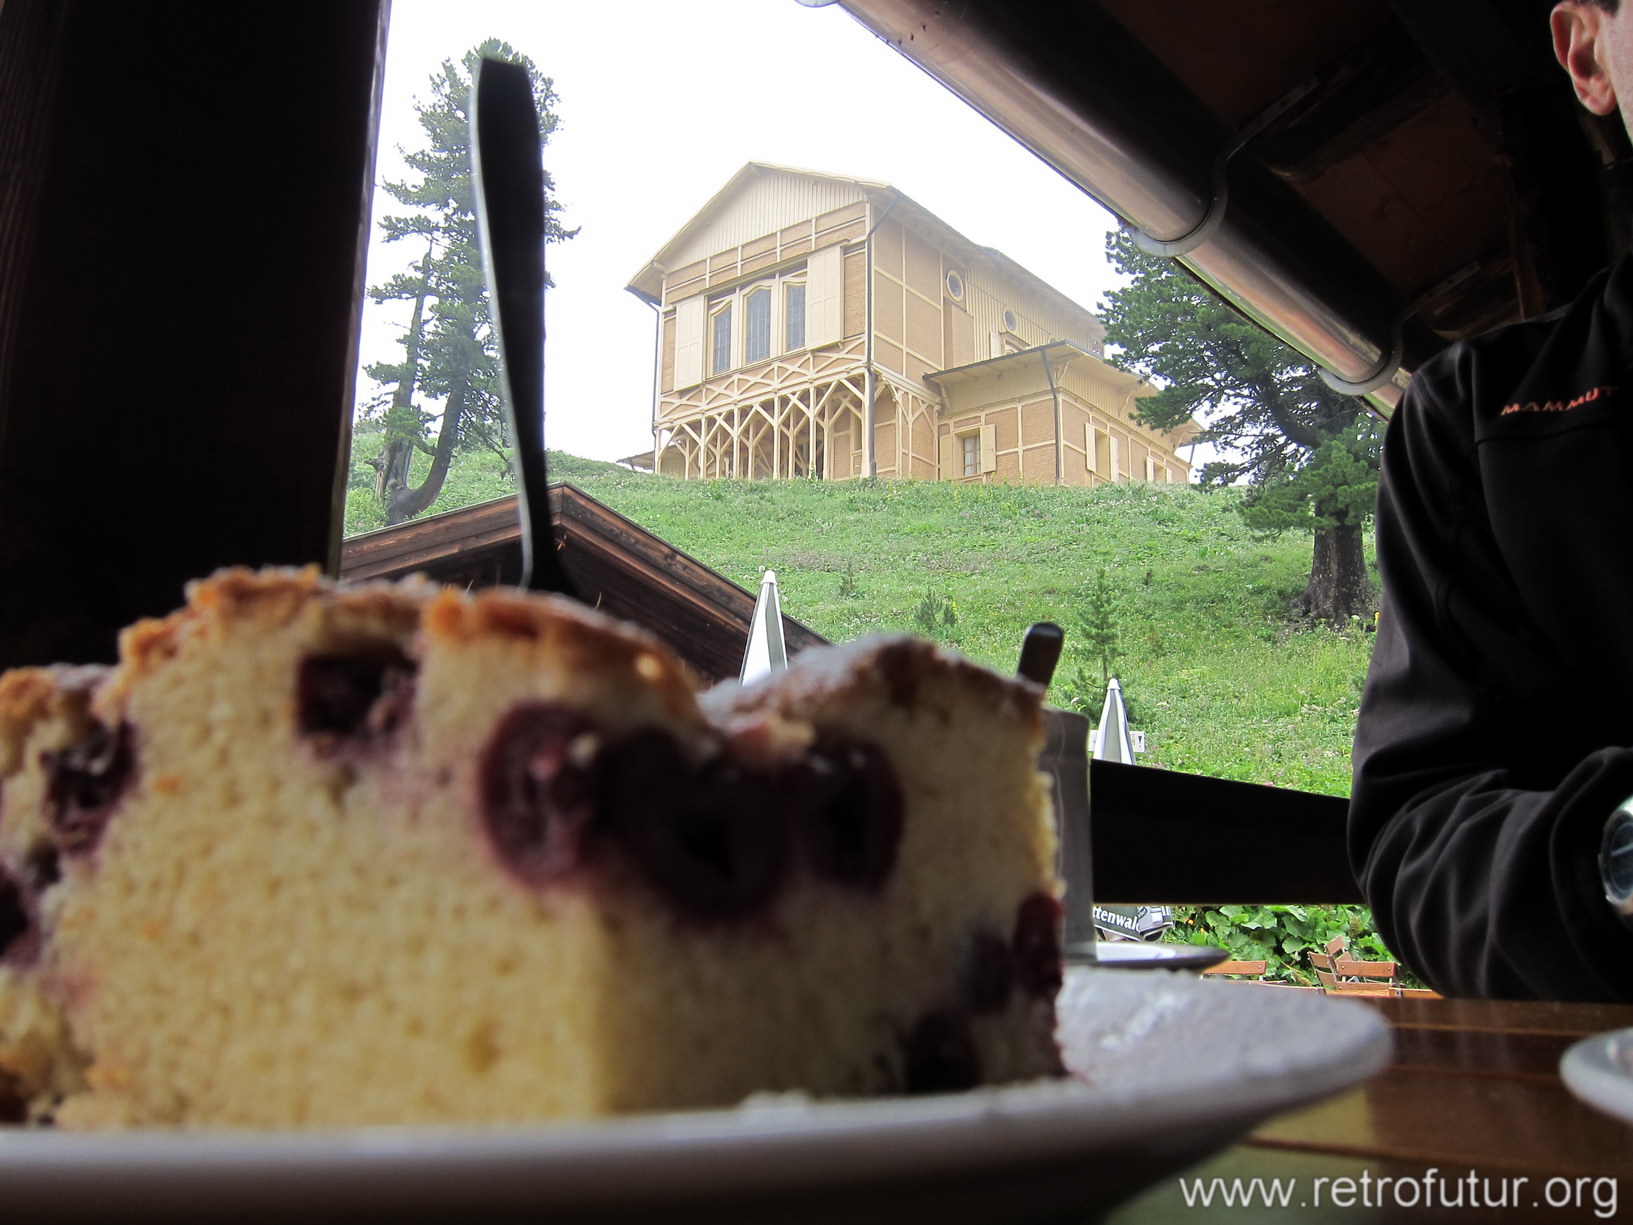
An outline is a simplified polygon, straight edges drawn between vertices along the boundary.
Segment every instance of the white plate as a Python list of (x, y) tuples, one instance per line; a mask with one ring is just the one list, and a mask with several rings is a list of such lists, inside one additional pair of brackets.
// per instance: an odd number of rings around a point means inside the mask
[(1561, 1058), (1560, 1075), (1568, 1088), (1580, 1099), (1614, 1116), (1633, 1123), (1633, 1029), (1623, 1029), (1582, 1039), (1570, 1047)]
[(776, 1097), (730, 1110), (639, 1117), (599, 1123), (485, 1131), (382, 1129), (312, 1134), (0, 1134), (0, 1204), (8, 1221), (307, 1219), (422, 1221), (634, 1222), (643, 1221), (910, 1223), (1016, 1222), (1101, 1210), (1227, 1144), (1266, 1117), (1349, 1086), (1384, 1066), (1390, 1046), (1386, 1025), (1365, 1005), (1272, 988), (1114, 970), (1072, 969), (1060, 1000), (1061, 1033), (1068, 1064), (1084, 1078), (921, 1098), (845, 1103)]

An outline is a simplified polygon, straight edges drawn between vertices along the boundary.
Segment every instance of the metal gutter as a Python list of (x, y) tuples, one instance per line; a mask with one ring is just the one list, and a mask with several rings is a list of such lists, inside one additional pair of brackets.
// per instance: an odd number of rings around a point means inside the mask
[(643, 296), (639, 299), (645, 302), (654, 310), (655, 328), (650, 397), (651, 401), (650, 430), (653, 441), (653, 472), (657, 474), (659, 466), (659, 441), (658, 436), (661, 395), (660, 385), (661, 369), (663, 309), (661, 302), (655, 302)]
[(1320, 365), (1329, 382), (1388, 411), (1403, 388), (1400, 335), (1409, 305), (1292, 189), (1238, 153), (1246, 136), (1229, 129), (1098, 5), (1036, 6), (1001, 0), (838, 0), (854, 18), (981, 112), (1142, 235), (1148, 248), (1172, 255), (1249, 317)]
[(1064, 463), (1063, 410), (1060, 391), (1049, 357), (1049, 346), (1043, 346), (1039, 352), (1052, 400), (1053, 409), (1055, 468), (1055, 486), (1064, 486)]

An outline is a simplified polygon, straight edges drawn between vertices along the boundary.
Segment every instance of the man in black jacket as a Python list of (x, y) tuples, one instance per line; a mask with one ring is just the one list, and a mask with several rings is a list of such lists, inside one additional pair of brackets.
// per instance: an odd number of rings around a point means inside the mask
[[(1391, 422), (1385, 444), (1376, 527), (1385, 601), (1356, 736), (1350, 853), (1385, 941), (1442, 993), (1506, 998), (1633, 999), (1633, 917), (1620, 905), (1633, 890), (1633, 814), (1619, 809), (1633, 794), (1633, 261), (1623, 257), (1564, 309), (1450, 348), (1420, 369)], [(1633, 113), (1633, 6), (1572, 0), (1553, 9), (1554, 46), (1584, 105), (1597, 114)]]

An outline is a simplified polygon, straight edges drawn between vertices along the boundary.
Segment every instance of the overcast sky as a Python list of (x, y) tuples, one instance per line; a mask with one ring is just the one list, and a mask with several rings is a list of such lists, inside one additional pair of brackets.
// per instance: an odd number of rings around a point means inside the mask
[[(1094, 309), (1115, 280), (1104, 261), (1105, 232), (1115, 223), (1107, 212), (835, 6), (808, 9), (790, 0), (625, 0), (613, 5), (551, 0), (392, 0), (378, 177), (402, 178), (398, 150), (420, 144), (413, 101), (429, 96), (429, 79), (444, 59), (457, 59), (489, 36), (507, 41), (555, 81), (560, 125), (543, 153), (568, 228), (581, 227), (578, 237), (548, 249), (547, 262), (556, 286), (547, 300), (546, 399), (548, 446), (610, 460), (650, 449), (655, 312), (624, 289), (633, 275), (746, 161), (762, 161), (891, 183), (978, 244), (995, 247), (1083, 305)], [(362, 360), (399, 360), (407, 307), (366, 304)], [(418, 254), (411, 243), (372, 244), (367, 283), (376, 284)], [(401, 208), (377, 190), (375, 216)], [(359, 383), (359, 400), (379, 390), (365, 377)]]

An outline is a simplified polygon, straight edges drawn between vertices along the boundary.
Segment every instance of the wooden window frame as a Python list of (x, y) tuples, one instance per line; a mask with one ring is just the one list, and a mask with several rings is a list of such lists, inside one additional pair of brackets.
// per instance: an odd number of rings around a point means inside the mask
[[(728, 372), (740, 364), (736, 361), (737, 349), (736, 325), (733, 313), (736, 302), (736, 295), (730, 295), (710, 302), (706, 339), (710, 360), (710, 376), (716, 376)], [(722, 319), (724, 319), (724, 359), (722, 362)]]
[[(707, 313), (702, 340), (709, 362), (707, 379), (813, 346), (805, 344), (791, 345), (788, 329), (788, 290), (796, 287), (802, 291), (801, 339), (808, 338), (807, 266), (801, 264), (781, 272), (742, 283), (707, 299)], [(768, 293), (766, 349), (763, 354), (750, 350), (749, 321), (752, 300), (761, 292)], [(716, 321), (729, 311), (732, 315), (728, 324), (727, 361), (721, 365)], [(677, 324), (677, 352), (684, 341)], [(683, 299), (677, 307), (677, 321), (680, 311), (690, 299)], [(679, 382), (677, 371), (677, 387), (692, 385)]]
[[(743, 306), (743, 364), (751, 366), (769, 360), (773, 355), (772, 341), (778, 296), (775, 281), (761, 281), (745, 288), (741, 295)], [(755, 314), (757, 302), (763, 302), (763, 335), (759, 337), (760, 347), (756, 347), (756, 323)]]
[[(803, 267), (798, 272), (779, 279), (781, 290), (782, 306), (781, 317), (782, 321), (783, 353), (799, 352), (806, 348), (806, 282)], [(790, 305), (791, 295), (797, 289), (799, 296), (799, 329), (797, 339), (792, 331)]]

